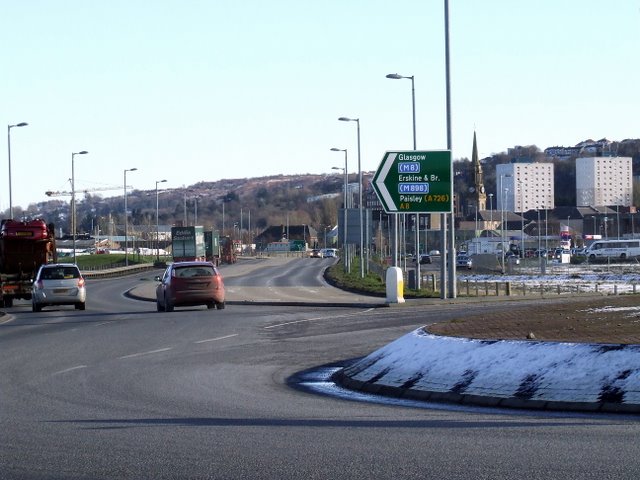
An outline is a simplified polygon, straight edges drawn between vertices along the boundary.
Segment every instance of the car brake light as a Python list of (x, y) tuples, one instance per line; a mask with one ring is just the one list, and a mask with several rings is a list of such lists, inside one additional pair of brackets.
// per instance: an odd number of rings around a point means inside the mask
[(84, 287), (85, 283), (85, 281), (83, 277), (80, 277), (78, 280), (78, 287), (80, 288)]

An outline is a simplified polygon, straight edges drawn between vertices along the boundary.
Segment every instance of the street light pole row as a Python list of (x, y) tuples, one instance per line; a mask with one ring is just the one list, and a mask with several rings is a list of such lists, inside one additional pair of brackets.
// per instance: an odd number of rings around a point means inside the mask
[(359, 198), (360, 240), (360, 274), (361, 278), (364, 278), (365, 271), (364, 258), (364, 234), (363, 225), (364, 221), (363, 208), (363, 185), (362, 176), (361, 159), (360, 136), (360, 118), (339, 117), (338, 121), (352, 122), (352, 121), (357, 123), (357, 139), (358, 161), (358, 182)]
[[(340, 149), (335, 147), (330, 149), (333, 151), (344, 152), (345, 156), (345, 165), (343, 169), (344, 175), (343, 217), (343, 264), (345, 272), (350, 272), (350, 263), (347, 251), (347, 234), (348, 232), (347, 227), (348, 219), (347, 215), (348, 209), (347, 193), (348, 187), (348, 156), (347, 149)], [(332, 167), (332, 169), (342, 169), (339, 167)], [(325, 249), (326, 247), (326, 239), (325, 241)]]
[[(75, 189), (75, 155), (85, 155), (90, 152), (83, 150), (78, 152), (72, 152), (71, 199), (71, 220), (72, 240), (73, 260), (75, 264), (77, 259), (76, 252), (77, 223), (76, 212)], [(10, 138), (11, 129), (15, 127), (21, 127), (28, 126), (28, 122), (21, 122), (16, 124), (8, 125), (7, 129), (8, 159), (8, 169), (10, 214), (10, 219), (14, 217), (12, 197), (12, 180), (11, 157), (11, 143)], [(126, 175), (128, 171), (136, 171), (138, 168), (124, 169), (124, 199), (125, 221), (125, 265), (128, 265), (128, 230), (127, 226), (128, 222), (127, 217), (127, 192)], [(166, 180), (156, 181), (156, 201), (157, 199), (157, 189), (158, 183), (166, 182)], [(158, 224), (158, 210), (156, 211), (156, 223)], [(158, 206), (158, 202), (156, 202), (156, 210)], [(157, 224), (156, 229), (158, 233), (158, 226)]]

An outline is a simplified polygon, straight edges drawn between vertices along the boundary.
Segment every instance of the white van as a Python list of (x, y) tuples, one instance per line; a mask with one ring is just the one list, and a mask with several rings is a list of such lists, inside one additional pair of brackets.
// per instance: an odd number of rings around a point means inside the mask
[(321, 258), (328, 258), (337, 257), (337, 249), (333, 248), (323, 248), (325, 249), (321, 249), (320, 254)]
[(616, 258), (622, 260), (632, 259), (640, 256), (640, 240), (629, 240), (618, 239), (614, 240), (599, 240), (594, 242), (586, 249), (585, 254), (589, 260), (593, 261), (602, 258)]

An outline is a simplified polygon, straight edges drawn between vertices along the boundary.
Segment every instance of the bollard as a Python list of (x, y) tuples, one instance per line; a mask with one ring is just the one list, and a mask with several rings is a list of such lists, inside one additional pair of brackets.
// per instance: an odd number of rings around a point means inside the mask
[(559, 283), (557, 286), (557, 294), (560, 295), (561, 293), (561, 286)]
[(523, 282), (522, 284), (522, 288), (523, 296), (526, 296), (526, 283)]
[(499, 296), (499, 282), (495, 282), (495, 286), (496, 296)]
[(505, 282), (505, 292), (506, 296), (511, 296), (511, 283), (509, 282)]
[(386, 299), (387, 303), (404, 303), (405, 301), (403, 294), (404, 287), (402, 270), (397, 267), (388, 267), (386, 274)]
[(488, 296), (489, 294), (489, 289), (488, 284), (485, 280), (485, 296)]
[(466, 295), (469, 296), (470, 296), (470, 286), (468, 278), (466, 281)]

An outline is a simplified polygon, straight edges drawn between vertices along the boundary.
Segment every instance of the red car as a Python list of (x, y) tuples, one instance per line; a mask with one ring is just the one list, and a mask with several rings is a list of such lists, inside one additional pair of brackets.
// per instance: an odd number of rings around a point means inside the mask
[(160, 283), (156, 289), (157, 310), (171, 312), (177, 306), (188, 306), (205, 305), (210, 309), (214, 308), (221, 309), (225, 308), (225, 290), (222, 277), (217, 268), (212, 262), (194, 261), (186, 261), (184, 262), (174, 262), (167, 267), (162, 277), (155, 277)]

